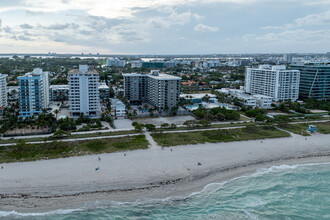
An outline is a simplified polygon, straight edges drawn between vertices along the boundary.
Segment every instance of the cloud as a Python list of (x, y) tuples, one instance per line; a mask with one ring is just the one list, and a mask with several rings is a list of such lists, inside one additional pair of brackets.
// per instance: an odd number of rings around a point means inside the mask
[(295, 21), (295, 25), (300, 26), (312, 26), (329, 25), (330, 27), (330, 10), (328, 11), (327, 11), (320, 13), (311, 14), (301, 18), (296, 19)]
[[(112, 51), (120, 53), (179, 53), (193, 51), (197, 53), (226, 51), (231, 52), (245, 50), (241, 48), (250, 48), (256, 52), (265, 45), (291, 44), (307, 42), (310, 46), (316, 42), (323, 42), (323, 48), (330, 41), (325, 39), (329, 32), (329, 13), (325, 10), (330, 10), (326, 4), (329, 0), (315, 0), (318, 4), (309, 5), (310, 0), (156, 0), (51, 0), (13, 0), (9, 1), (0, 1), (0, 17), (6, 20), (6, 25), (1, 27), (0, 50), (8, 43), (19, 46), (10, 48), (10, 51), (19, 50), (23, 48), (43, 48), (39, 51), (49, 51), (59, 45), (65, 51), (77, 51), (90, 48), (91, 52)], [(279, 48), (278, 46), (271, 48), (270, 52)], [(278, 12), (285, 7), (279, 18)], [(221, 35), (213, 34), (221, 30)], [(197, 34), (198, 31), (205, 34)], [(37, 42), (43, 42), (40, 46)], [(295, 17), (298, 13), (301, 16)]]
[(199, 24), (195, 26), (194, 29), (195, 31), (200, 32), (216, 32), (220, 29), (217, 27), (208, 26), (203, 24)]
[[(185, 6), (197, 4), (222, 3), (245, 4), (256, 2), (262, 0), (156, 0), (158, 1), (150, 0), (83, 0), (78, 1), (68, 0), (54, 0), (50, 1), (40, 0), (25, 0), (20, 8), (23, 10), (33, 11), (54, 12), (73, 10), (79, 10), (86, 11), (90, 15), (97, 16), (101, 16), (109, 18), (126, 18), (133, 17), (134, 12), (138, 9), (153, 9), (165, 7), (172, 7)], [(12, 7), (8, 7), (2, 10), (15, 10), (15, 6), (13, 3)]]
[(8, 26), (7, 26), (3, 28), (3, 31), (7, 33), (12, 33), (12, 29)]
[(330, 10), (322, 12), (312, 14), (299, 18), (295, 19), (292, 23), (288, 23), (282, 26), (266, 26), (261, 28), (261, 29), (266, 30), (286, 30), (298, 28), (307, 27), (329, 26), (330, 26)]
[(70, 23), (72, 24), (67, 23), (65, 24), (53, 24), (48, 26), (44, 26), (45, 29), (52, 30), (58, 30), (73, 29), (79, 29), (79, 25), (78, 24)]
[(318, 39), (318, 41), (329, 41), (330, 31), (329, 29), (325, 30), (313, 30), (297, 29), (295, 30), (287, 30), (277, 33), (268, 33), (260, 36), (256, 36), (255, 39), (258, 40), (272, 42), (289, 42), (293, 43), (300, 42), (304, 42), (306, 43), (315, 41), (315, 39)]
[(25, 23), (25, 24), (20, 25), (21, 28), (24, 29), (33, 29), (33, 26)]
[(28, 41), (32, 41), (33, 39), (29, 37), (22, 35), (18, 35), (17, 38), (17, 40)]

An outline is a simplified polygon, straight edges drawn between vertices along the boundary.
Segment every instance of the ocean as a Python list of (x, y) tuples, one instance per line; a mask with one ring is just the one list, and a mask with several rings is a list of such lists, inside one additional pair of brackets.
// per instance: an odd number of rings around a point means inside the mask
[(174, 220), (209, 219), (316, 219), (330, 219), (330, 163), (325, 164), (287, 165), (276, 166), (265, 169), (260, 169), (255, 173), (251, 175), (239, 177), (229, 181), (221, 183), (213, 183), (208, 185), (200, 192), (193, 193), (190, 197), (183, 198), (179, 196), (160, 200), (152, 200), (142, 203), (138, 201), (134, 203), (120, 203), (112, 201), (92, 202), (80, 209), (74, 210), (61, 210), (45, 213), (34, 213), (0, 212), (0, 217), (7, 219), (65, 220), (74, 219), (121, 219), (136, 220), (141, 219), (145, 220), (158, 219)]

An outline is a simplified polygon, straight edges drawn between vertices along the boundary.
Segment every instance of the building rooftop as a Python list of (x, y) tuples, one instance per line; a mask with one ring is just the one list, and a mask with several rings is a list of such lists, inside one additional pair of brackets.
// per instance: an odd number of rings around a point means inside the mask
[(181, 80), (181, 78), (179, 77), (174, 76), (162, 73), (158, 72), (160, 71), (152, 70), (150, 74), (141, 73), (137, 73), (121, 74), (124, 76), (148, 76), (155, 79), (160, 80)]
[(330, 68), (330, 63), (326, 63), (314, 62), (307, 62), (303, 63), (298, 63), (290, 64), (290, 66), (295, 67), (325, 67)]
[(174, 76), (166, 74), (160, 73), (157, 75), (153, 75), (149, 74), (148, 76), (155, 79), (160, 80), (181, 80), (181, 78), (179, 77)]
[(125, 76), (146, 76), (149, 74), (139, 73), (128, 73), (124, 74), (121, 75)]
[(24, 77), (39, 77), (41, 76), (43, 72), (42, 69), (38, 68), (36, 68), (31, 72), (26, 73), (24, 76), (21, 76), (17, 78)]
[(50, 85), (49, 88), (52, 89), (69, 89), (69, 85)]
[(80, 72), (79, 69), (72, 69), (67, 73), (70, 74), (92, 74), (90, 73), (94, 74), (98, 74), (98, 73), (95, 69), (89, 70), (86, 72)]
[(272, 99), (272, 97), (264, 95), (256, 94), (258, 95), (253, 95), (253, 97), (261, 99)]
[(79, 69), (72, 69), (67, 73), (70, 74), (95, 74), (95, 73), (98, 74), (98, 73), (92, 66), (84, 65), (79, 65)]
[(202, 98), (206, 95), (207, 95), (211, 98), (217, 97), (216, 96), (216, 95), (208, 93), (200, 93), (198, 94), (180, 94), (180, 98), (186, 98), (191, 99), (191, 97), (195, 99)]
[(124, 103), (120, 100), (118, 99), (112, 99), (114, 98), (110, 99), (111, 103), (112, 106), (118, 108), (120, 107), (121, 108), (125, 109), (126, 107)]
[(109, 86), (106, 85), (106, 83), (100, 83), (98, 89), (109, 89)]

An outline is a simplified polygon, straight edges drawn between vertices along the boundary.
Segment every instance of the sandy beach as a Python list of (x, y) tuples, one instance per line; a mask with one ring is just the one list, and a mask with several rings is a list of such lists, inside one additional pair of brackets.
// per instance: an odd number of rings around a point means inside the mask
[[(152, 147), (146, 150), (140, 150), (125, 152), (58, 159), (19, 163), (0, 164), (3, 168), (0, 172), (0, 211), (37, 212), (42, 212), (59, 209), (68, 209), (84, 207), (93, 207), (104, 204), (109, 204), (110, 201), (127, 202), (141, 201), (151, 199), (162, 199), (173, 196), (184, 197), (201, 190), (209, 183), (222, 182), (236, 177), (255, 172), (258, 168), (284, 164), (330, 162), (330, 135), (317, 135), (305, 138), (296, 134), (289, 138), (270, 139), (251, 141), (209, 144), (179, 146), (168, 148)], [(100, 168), (96, 172), (95, 168)]]

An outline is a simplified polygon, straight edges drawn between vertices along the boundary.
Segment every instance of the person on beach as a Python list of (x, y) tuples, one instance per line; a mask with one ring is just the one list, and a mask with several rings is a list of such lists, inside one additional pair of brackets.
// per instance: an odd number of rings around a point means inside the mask
[(98, 157), (98, 160), (101, 161), (101, 159), (102, 158)]
[(95, 171), (98, 171), (99, 169), (99, 167), (95, 168)]

